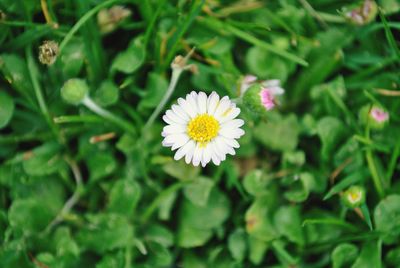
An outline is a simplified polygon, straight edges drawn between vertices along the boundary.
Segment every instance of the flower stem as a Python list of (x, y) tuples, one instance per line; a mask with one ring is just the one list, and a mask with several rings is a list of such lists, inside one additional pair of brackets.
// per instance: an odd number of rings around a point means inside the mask
[[(385, 195), (382, 183), (382, 181), (379, 175), (374, 159), (373, 152), (371, 148), (367, 148), (366, 151), (366, 158), (368, 166), (369, 169), (371, 174), (374, 185), (381, 199), (384, 198)], [(370, 129), (368, 125), (367, 126), (365, 131), (366, 137), (369, 141), (370, 138)]]
[(83, 99), (82, 103), (89, 109), (100, 116), (119, 126), (120, 127), (131, 134), (136, 134), (136, 129), (131, 126), (129, 122), (127, 122), (123, 119), (122, 119), (108, 111), (99, 106), (88, 96), (87, 96)]
[(52, 228), (62, 221), (64, 216), (73, 208), (78, 201), (81, 195), (83, 189), (82, 176), (78, 166), (76, 162), (68, 157), (65, 157), (65, 161), (67, 162), (70, 167), (73, 174), (74, 180), (75, 178), (76, 187), (74, 192), (72, 196), (66, 202), (61, 210), (55, 218), (46, 228), (44, 232), (45, 233), (46, 233), (50, 232)]
[(174, 91), (180, 76), (183, 71), (183, 69), (179, 68), (173, 68), (170, 83), (166, 92), (163, 97), (163, 98), (154, 111), (146, 123), (143, 129), (145, 131), (149, 129), (149, 127), (151, 127), (155, 120), (159, 115), (168, 101)]

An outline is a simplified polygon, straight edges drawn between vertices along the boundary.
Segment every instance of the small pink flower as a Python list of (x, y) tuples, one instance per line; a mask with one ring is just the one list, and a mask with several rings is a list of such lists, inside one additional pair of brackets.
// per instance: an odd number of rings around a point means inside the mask
[(387, 121), (389, 118), (389, 114), (383, 110), (379, 108), (375, 107), (373, 107), (370, 112), (370, 116), (376, 121), (379, 123), (381, 123)]
[(246, 90), (255, 82), (256, 82), (258, 78), (256, 76), (252, 75), (245, 75), (242, 80), (240, 90), (242, 96)]
[(260, 92), (261, 101), (263, 105), (268, 111), (272, 109), (276, 106), (275, 99), (274, 95), (273, 94), (269, 88), (263, 88)]

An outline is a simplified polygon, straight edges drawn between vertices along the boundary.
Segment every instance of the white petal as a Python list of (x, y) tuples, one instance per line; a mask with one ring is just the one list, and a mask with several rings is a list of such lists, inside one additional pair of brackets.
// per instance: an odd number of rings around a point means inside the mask
[(244, 135), (245, 133), (242, 129), (238, 128), (234, 129), (230, 129), (226, 128), (225, 129), (221, 129), (219, 132), (219, 134), (227, 138), (236, 139), (237, 139)]
[(198, 166), (199, 165), (202, 158), (203, 150), (203, 148), (199, 145), (201, 144), (197, 143), (194, 151), (193, 158), (192, 162), (194, 166)]
[(239, 148), (240, 146), (240, 144), (234, 139), (229, 139), (225, 137), (221, 136), (221, 137), (225, 142), (226, 143), (230, 146), (234, 148)]
[(171, 124), (175, 123), (175, 122), (171, 120), (168, 116), (164, 115), (163, 116), (162, 118), (164, 122), (165, 121), (167, 124)]
[(167, 115), (165, 116), (169, 118), (168, 119), (176, 123), (180, 124), (184, 124), (186, 123), (185, 120), (180, 117), (171, 110), (167, 110), (165, 115)]
[(214, 115), (218, 120), (231, 106), (231, 102), (228, 98), (227, 96), (226, 96), (222, 98), (214, 114)]
[(280, 84), (280, 80), (278, 79), (273, 79), (271, 80), (265, 80), (261, 82), (261, 85), (264, 87), (274, 87), (278, 86), (279, 88)]
[(179, 143), (180, 140), (187, 140), (189, 137), (185, 134), (174, 134), (172, 135), (167, 135), (164, 139), (162, 143), (162, 145), (168, 147), (172, 146), (176, 143)]
[(203, 114), (206, 113), (207, 109), (207, 95), (203, 92), (199, 92), (198, 95), (197, 102), (199, 114)]
[(219, 103), (219, 96), (216, 92), (212, 92), (208, 98), (207, 103), (208, 110), (207, 113), (211, 115), (213, 115), (214, 114), (217, 107)]
[(186, 100), (187, 102), (194, 111), (196, 117), (198, 115), (197, 102), (196, 103), (197, 96), (197, 94), (195, 99), (194, 94), (187, 94), (186, 96)]
[(284, 94), (284, 89), (280, 87), (276, 86), (278, 87), (270, 87), (269, 86), (268, 91), (269, 89), (273, 96), (274, 95), (280, 95)]
[(221, 125), (221, 130), (224, 129), (233, 129), (238, 128), (242, 126), (243, 126), (244, 122), (242, 119), (233, 119), (235, 120), (231, 120)]
[(222, 124), (237, 117), (240, 113), (240, 108), (234, 107), (232, 107), (226, 111), (219, 119), (220, 124)]
[(181, 138), (176, 142), (175, 143), (171, 148), (171, 150), (175, 150), (186, 144), (189, 140), (190, 139), (185, 133), (185, 137)]
[(186, 152), (185, 159), (186, 164), (189, 164), (191, 162), (194, 155), (194, 152), (196, 147), (196, 143), (193, 141), (190, 142), (194, 142), (189, 146), (191, 146), (189, 150)]
[(210, 146), (210, 144), (207, 144), (205, 148), (204, 149), (201, 162), (203, 167), (204, 167), (210, 162), (212, 153)]
[(173, 106), (172, 104), (172, 111), (178, 116), (186, 122), (188, 122), (190, 118), (189, 119), (189, 115), (183, 110), (183, 108), (178, 105), (174, 104)]
[(212, 161), (215, 165), (219, 166), (221, 162), (221, 161), (216, 154), (212, 154)]
[(222, 162), (223, 161), (226, 159), (226, 153), (228, 152), (227, 145), (228, 144), (224, 143), (221, 137), (217, 137), (215, 140), (214, 147), (214, 152), (218, 155)]
[(196, 117), (197, 113), (197, 112), (194, 107), (189, 104), (185, 99), (181, 98), (179, 98), (178, 101), (179, 106), (192, 118)]
[(163, 128), (163, 133), (165, 133), (167, 135), (174, 134), (185, 133), (187, 131), (187, 127), (185, 125), (177, 124), (170, 124), (172, 125), (168, 125)]
[(188, 152), (191, 151), (193, 152), (195, 144), (196, 143), (192, 140), (189, 140), (188, 142), (177, 150), (174, 157), (175, 160), (180, 160), (183, 156), (187, 155)]

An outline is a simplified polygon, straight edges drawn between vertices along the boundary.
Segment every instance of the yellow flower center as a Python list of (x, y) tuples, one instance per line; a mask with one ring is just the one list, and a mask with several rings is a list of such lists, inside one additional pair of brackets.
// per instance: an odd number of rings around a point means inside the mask
[(187, 131), (190, 138), (196, 141), (201, 143), (201, 145), (205, 145), (217, 136), (220, 127), (218, 122), (214, 117), (207, 114), (202, 114), (192, 119), (189, 123), (187, 127)]
[(361, 194), (358, 192), (356, 193), (351, 193), (349, 196), (350, 201), (352, 202), (356, 202), (361, 198)]

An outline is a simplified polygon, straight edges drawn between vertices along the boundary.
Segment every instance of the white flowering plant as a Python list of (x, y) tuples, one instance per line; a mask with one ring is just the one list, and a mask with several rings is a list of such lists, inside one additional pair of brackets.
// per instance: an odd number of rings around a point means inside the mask
[(152, 0), (140, 1), (118, 0), (72, 0), (58, 1), (0, 0), (0, 268), (68, 268), (72, 267), (123, 268), (209, 267), (217, 268), (297, 267), (318, 268), (365, 268), (400, 267), (400, 147), (399, 4), (397, 0), (374, 1), (296, 0), (267, 1), (255, 0)]

